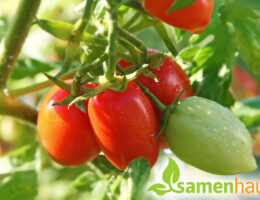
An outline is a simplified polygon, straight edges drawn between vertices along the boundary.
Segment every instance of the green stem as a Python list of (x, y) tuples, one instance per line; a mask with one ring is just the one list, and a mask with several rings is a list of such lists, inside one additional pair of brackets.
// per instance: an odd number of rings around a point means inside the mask
[(0, 114), (3, 115), (7, 115), (12, 116), (16, 118), (22, 119), (33, 124), (36, 124), (37, 122), (37, 111), (20, 101), (13, 98), (9, 96), (5, 96), (3, 93), (1, 96), (0, 94)]
[(116, 17), (115, 13), (112, 13), (112, 7), (109, 1), (110, 0), (107, 0), (107, 9), (108, 9), (107, 13), (108, 31), (108, 53), (109, 57), (107, 69), (105, 73), (105, 78), (110, 82), (114, 81), (115, 75), (116, 66), (117, 62), (116, 49), (116, 36), (115, 32), (116, 24)]
[(118, 41), (120, 45), (128, 51), (135, 60), (136, 61), (132, 62), (132, 64), (136, 64), (140, 63), (139, 57), (138, 53), (139, 54), (138, 50), (130, 43), (129, 42), (122, 39), (119, 39)]
[(117, 34), (125, 40), (129, 42), (133, 45), (138, 49), (141, 51), (142, 55), (143, 62), (142, 64), (148, 61), (148, 51), (143, 42), (137, 38), (133, 35), (124, 30), (117, 26), (116, 27)]
[[(51, 80), (46, 80), (48, 81), (45, 81), (32, 85), (22, 88), (10, 90), (8, 92), (11, 97), (17, 97), (21, 96), (41, 90), (51, 86), (54, 84)], [(77, 69), (75, 69), (67, 73), (60, 77), (61, 80), (65, 80), (73, 78), (74, 74), (76, 73)]]
[(178, 52), (174, 44), (173, 43), (172, 39), (169, 36), (167, 30), (162, 22), (158, 20), (159, 21), (154, 22), (153, 25), (159, 35), (160, 35), (168, 49), (170, 50), (173, 55), (173, 56), (177, 56), (178, 54)]
[(13, 68), (15, 62), (21, 50), (23, 44), (28, 34), (30, 27), (30, 25), (32, 22), (40, 4), (41, 0), (21, 0), (18, 10), (14, 19), (14, 21), (1, 44), (0, 49), (0, 89), (2, 90), (6, 87), (6, 83), (11, 72)]
[(103, 54), (103, 55), (91, 63), (86, 65), (81, 66), (80, 68), (74, 76), (72, 85), (71, 90), (71, 95), (74, 96), (79, 96), (81, 93), (80, 87), (81, 83), (81, 80), (84, 75), (89, 72), (93, 70), (100, 64), (109, 58), (107, 54)]
[(82, 18), (79, 25), (75, 30), (74, 33), (77, 35), (75, 36), (81, 35), (84, 31), (89, 21), (91, 14), (92, 7), (93, 3), (93, 0), (87, 0), (86, 3), (86, 4)]
[(158, 98), (153, 95), (149, 90), (149, 89), (142, 85), (139, 81), (135, 80), (136, 83), (142, 90), (153, 102), (159, 109), (162, 113), (163, 112), (167, 109), (167, 106), (166, 106), (158, 100)]

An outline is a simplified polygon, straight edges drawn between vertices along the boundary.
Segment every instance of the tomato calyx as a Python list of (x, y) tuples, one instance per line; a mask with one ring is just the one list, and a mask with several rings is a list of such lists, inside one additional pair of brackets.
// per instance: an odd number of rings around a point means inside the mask
[(185, 88), (181, 91), (173, 102), (173, 103), (168, 106), (167, 107), (165, 111), (163, 113), (162, 117), (160, 121), (161, 128), (156, 137), (156, 140), (158, 140), (163, 132), (168, 123), (169, 119), (170, 116), (173, 111), (175, 110), (176, 106), (176, 105), (180, 103), (180, 99), (182, 95), (185, 91), (191, 87), (192, 86), (189, 86)]
[(163, 114), (162, 115), (160, 122), (160, 127), (161, 127), (159, 131), (156, 136), (156, 141), (158, 141), (168, 123), (171, 113), (175, 110), (176, 106), (180, 101), (180, 99), (184, 92), (192, 86), (189, 86), (185, 88), (180, 92), (176, 98), (171, 104), (167, 106), (160, 102), (149, 90), (149, 89), (142, 85), (139, 81), (135, 80), (135, 81), (137, 84), (147, 96), (151, 97), (150, 98), (153, 102), (159, 109)]

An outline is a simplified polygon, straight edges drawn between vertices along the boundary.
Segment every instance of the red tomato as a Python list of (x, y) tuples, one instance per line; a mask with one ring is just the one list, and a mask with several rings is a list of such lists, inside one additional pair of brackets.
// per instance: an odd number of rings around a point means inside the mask
[[(179, 65), (170, 57), (166, 56), (165, 60), (161, 66), (155, 69), (149, 69), (157, 76), (158, 82), (151, 78), (145, 76), (141, 74), (137, 79), (141, 83), (151, 91), (163, 104), (167, 105), (171, 104), (182, 90), (187, 87), (191, 85), (188, 77)], [(192, 88), (188, 88), (183, 94), (181, 98), (189, 97), (194, 95)], [(131, 64), (123, 60), (119, 60), (119, 64), (124, 68), (128, 67)], [(160, 145), (162, 149), (167, 147), (162, 137), (160, 140)], [(161, 112), (154, 106), (157, 116), (158, 121), (161, 116)], [(149, 49), (149, 53), (159, 52), (158, 51)]]
[(154, 110), (148, 98), (134, 82), (129, 82), (127, 88), (122, 92), (116, 92), (108, 90), (90, 99), (88, 106), (89, 114), (91, 123), (95, 132), (96, 138), (102, 151), (103, 151), (106, 157), (117, 167), (123, 171), (131, 161), (139, 157), (143, 157), (147, 159), (152, 167), (157, 159), (159, 150), (159, 144), (154, 140), (157, 132), (157, 122)]
[(164, 0), (160, 1), (156, 0), (145, 0), (145, 7), (148, 12), (165, 22), (173, 26), (181, 29), (188, 30), (194, 33), (199, 33), (203, 31), (206, 26), (210, 21), (211, 16), (213, 8), (213, 0), (197, 0), (190, 6), (180, 10), (174, 11), (172, 11), (168, 13), (167, 12), (171, 5), (173, 4), (174, 0)]
[[(94, 136), (93, 130), (91, 126), (88, 114), (81, 111), (74, 105), (68, 109), (68, 106), (52, 106), (53, 103), (58, 102), (62, 100), (70, 94), (56, 86), (54, 86), (46, 95), (42, 101), (38, 117), (37, 127), (40, 140), (44, 148), (51, 157), (58, 163), (62, 165), (69, 166), (76, 166), (84, 164), (84, 163), (93, 159), (98, 155), (100, 151)], [(88, 101), (85, 101), (85, 105), (87, 109)]]

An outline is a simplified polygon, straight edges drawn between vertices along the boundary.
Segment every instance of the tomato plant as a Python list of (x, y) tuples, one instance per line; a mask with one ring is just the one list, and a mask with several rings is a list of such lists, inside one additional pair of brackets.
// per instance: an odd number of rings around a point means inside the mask
[[(69, 93), (61, 89), (57, 86), (54, 86), (46, 95), (43, 100), (40, 107), (37, 125), (38, 132), (40, 140), (44, 148), (47, 152), (54, 160), (60, 164), (68, 166), (72, 166), (81, 165), (88, 161), (90, 161), (97, 157), (100, 151), (94, 136), (93, 130), (90, 122), (88, 114), (81, 111), (74, 105), (69, 108), (66, 106), (51, 105), (63, 99), (69, 95)], [(87, 107), (89, 101), (85, 101), (85, 106)]]
[[(241, 177), (257, 177), (256, 165), (260, 161), (258, 157), (260, 119), (259, 111), (260, 105), (259, 96), (260, 73), (259, 69), (260, 47), (260, 0), (165, 0), (161, 1), (149, 0), (85, 0), (65, 1), (20, 0), (19, 6), (17, 1), (0, 1), (0, 142), (0, 199), (10, 200), (19, 199), (33, 200), (48, 199), (87, 199), (104, 200), (157, 199), (143, 186), (161, 176), (167, 185), (155, 184), (154, 190), (160, 195), (169, 194), (169, 198), (176, 199), (174, 192), (181, 172), (195, 177), (194, 170), (190, 165), (197, 167), (196, 173), (203, 175), (203, 171), (225, 175), (252, 171), (250, 175), (244, 173)], [(174, 161), (163, 171), (166, 157), (173, 157), (179, 165), (183, 161), (187, 163), (186, 167), (179, 169)], [(168, 150), (158, 151), (164, 142), (169, 146)], [(248, 75), (239, 70), (234, 66), (239, 66), (247, 71)], [(46, 93), (46, 89), (53, 85), (57, 85)], [(41, 13), (37, 11), (41, 3)], [(230, 195), (226, 194), (225, 199), (229, 199)]]
[(106, 91), (90, 99), (88, 108), (91, 122), (93, 126), (97, 140), (101, 149), (109, 160), (117, 167), (122, 170), (126, 169), (126, 168), (131, 161), (139, 157), (144, 157), (148, 159), (151, 166), (153, 166), (158, 157), (159, 145), (155, 140), (156, 135), (158, 131), (156, 117), (152, 106), (148, 98), (143, 93), (139, 87), (133, 82), (129, 82), (127, 88), (121, 93), (110, 91)]
[(194, 33), (199, 33), (203, 31), (210, 21), (211, 16), (213, 9), (213, 0), (195, 0), (193, 4), (183, 9), (172, 11), (169, 10), (171, 6), (174, 2), (174, 0), (166, 0), (162, 1), (152, 0), (145, 0), (145, 9), (150, 13), (160, 19), (171, 25), (181, 29), (188, 30)]

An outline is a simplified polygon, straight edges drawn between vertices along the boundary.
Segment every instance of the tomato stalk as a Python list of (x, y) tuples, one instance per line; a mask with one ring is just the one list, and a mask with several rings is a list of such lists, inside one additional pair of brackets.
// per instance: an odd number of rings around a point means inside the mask
[[(8, 93), (10, 96), (15, 98), (16, 97), (22, 96), (31, 93), (36, 92), (40, 90), (44, 89), (53, 85), (53, 81), (49, 80), (45, 80), (47, 81), (40, 82), (26, 87), (16, 89), (12, 89), (8, 91)], [(60, 77), (61, 80), (65, 80), (73, 78), (77, 70), (78, 69), (74, 69), (69, 72), (66, 73)]]
[(157, 140), (159, 139), (169, 120), (170, 114), (172, 113), (180, 99), (180, 98), (182, 95), (190, 86), (187, 87), (182, 90), (177, 97), (171, 104), (167, 106), (160, 102), (160, 100), (152, 94), (149, 90), (149, 89), (142, 85), (139, 81), (135, 80), (135, 81), (137, 84), (142, 90), (153, 102), (163, 114), (160, 122), (161, 126), (161, 128), (156, 137), (156, 141)]
[(115, 32), (116, 22), (116, 17), (115, 13), (112, 12), (112, 6), (110, 1), (108, 0), (107, 1), (107, 11), (106, 15), (108, 24), (108, 54), (109, 56), (107, 68), (105, 73), (105, 77), (108, 82), (113, 82), (115, 78), (115, 73), (117, 61), (116, 50), (116, 36)]
[(73, 34), (77, 37), (81, 35), (84, 31), (86, 27), (89, 22), (89, 21), (91, 14), (93, 2), (93, 0), (87, 0), (86, 3), (84, 11), (82, 18), (77, 26), (73, 31)]
[(78, 51), (79, 41), (89, 21), (90, 15), (91, 17), (91, 12), (92, 8), (93, 0), (89, 0), (85, 2), (87, 3), (86, 4), (82, 18), (79, 21), (75, 26), (76, 26), (74, 30), (72, 32), (72, 38), (71, 36), (68, 40), (68, 44), (66, 50), (66, 55), (64, 63), (61, 70), (56, 76), (57, 77), (59, 77), (68, 71), (69, 71), (70, 68), (74, 58), (78, 55)]
[(178, 52), (171, 38), (170, 38), (166, 28), (165, 29), (165, 25), (162, 22), (158, 20), (159, 21), (154, 22), (153, 25), (158, 34), (160, 35), (168, 49), (170, 50), (173, 55), (173, 56), (177, 56), (178, 54)]
[(135, 80), (136, 83), (142, 90), (153, 102), (159, 109), (162, 113), (163, 112), (167, 110), (167, 106), (160, 102), (160, 100), (152, 94), (149, 90), (149, 89), (142, 85), (139, 81)]
[(80, 83), (83, 76), (87, 73), (93, 70), (100, 64), (106, 60), (108, 59), (108, 55), (105, 53), (97, 59), (91, 63), (90, 64), (84, 63), (79, 69), (74, 76), (72, 85), (71, 90), (71, 95), (77, 97), (75, 96), (79, 96), (81, 94), (80, 87)]
[(148, 51), (143, 42), (137, 38), (133, 35), (124, 30), (117, 26), (116, 27), (116, 31), (119, 36), (120, 37), (125, 40), (127, 41), (141, 51), (141, 53), (142, 63), (138, 63), (141, 64), (146, 63), (148, 60)]
[(118, 41), (118, 42), (123, 48), (127, 50), (134, 59), (134, 60), (135, 61), (130, 63), (138, 65), (136, 64), (141, 63), (139, 56), (139, 52), (138, 51), (135, 47), (136, 46), (134, 46), (128, 42), (124, 40), (119, 38)]
[(1, 43), (0, 50), (0, 89), (2, 90), (6, 87), (6, 83), (9, 76), (12, 70), (26, 37), (28, 34), (33, 18), (35, 15), (37, 11), (41, 1), (39, 0), (27, 1), (29, 0), (22, 0), (20, 3), (18, 10), (13, 23), (8, 31), (6, 36)]
[(13, 116), (13, 117), (21, 119), (36, 125), (37, 119), (37, 110), (29, 106), (24, 103), (9, 96), (5, 96), (4, 94), (0, 94), (0, 114), (3, 115)]

